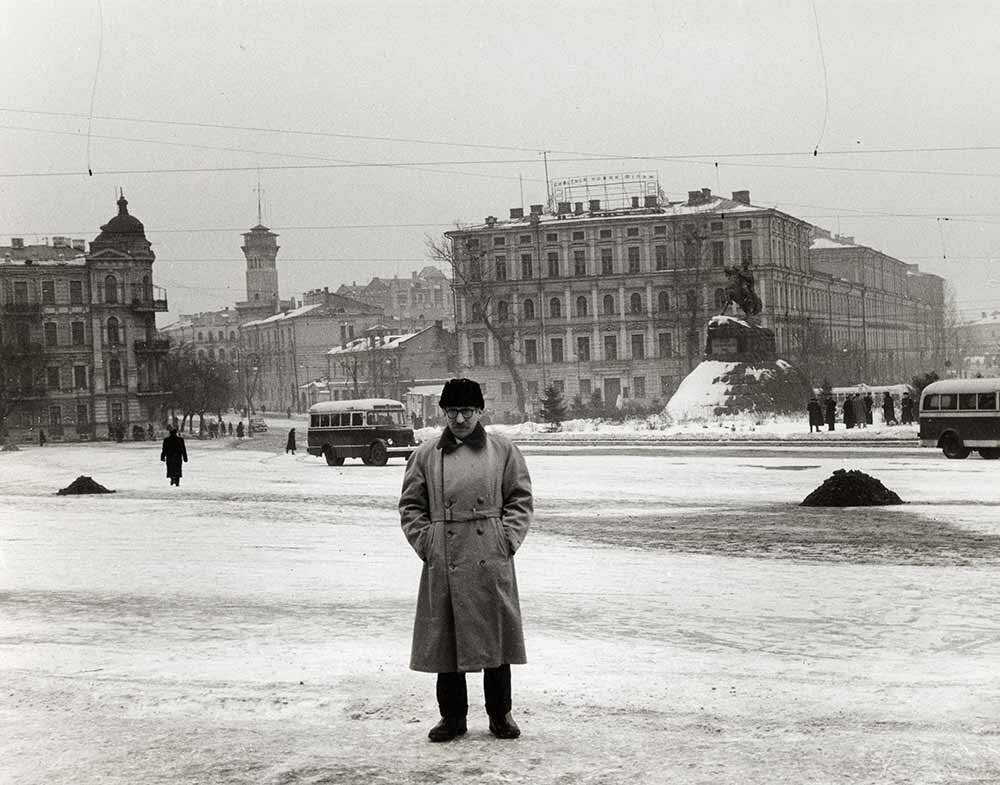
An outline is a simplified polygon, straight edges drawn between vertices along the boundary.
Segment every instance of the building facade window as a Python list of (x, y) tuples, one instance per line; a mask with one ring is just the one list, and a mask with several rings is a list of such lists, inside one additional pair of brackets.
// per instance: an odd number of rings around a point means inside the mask
[(633, 359), (645, 359), (645, 334), (637, 333), (631, 335), (631, 355)]
[(531, 279), (533, 276), (533, 260), (531, 254), (521, 254), (521, 275), (522, 279)]
[(640, 272), (640, 247), (628, 247), (628, 267), (629, 273), (636, 273)]
[(725, 290), (721, 288), (716, 288), (714, 291), (714, 306), (716, 310), (721, 311), (725, 307), (727, 298), (726, 297)]
[(533, 320), (535, 317), (535, 310), (533, 300), (529, 299), (526, 299), (523, 304), (522, 308), (523, 312), (523, 316), (525, 320)]
[(604, 296), (603, 301), (603, 313), (606, 315), (615, 315), (615, 304), (613, 295), (608, 294)]
[(83, 303), (83, 292), (82, 281), (78, 280), (71, 280), (69, 285), (70, 297), (70, 304), (78, 305)]
[(47, 387), (51, 390), (60, 390), (60, 367), (50, 367), (46, 368), (46, 379)]
[(526, 390), (528, 395), (532, 397), (537, 397), (538, 393), (538, 380), (529, 380), (526, 384)]
[(552, 319), (557, 319), (562, 317), (561, 310), (561, 303), (560, 299), (555, 297), (550, 299), (549, 306), (549, 314)]
[(114, 275), (109, 275), (105, 277), (104, 283), (105, 303), (111, 304), (115, 304), (119, 302), (118, 293), (117, 281)]
[(500, 322), (506, 322), (509, 318), (509, 306), (508, 301), (502, 300), (497, 303), (497, 320)]
[(485, 343), (483, 342), (477, 341), (472, 343), (473, 355), (473, 365), (477, 366), (481, 366), (485, 365)]
[(535, 339), (526, 339), (524, 342), (524, 356), (526, 364), (536, 364), (538, 360), (537, 355), (537, 343)]
[(668, 358), (673, 356), (672, 335), (666, 332), (662, 332), (658, 334), (658, 352), (660, 358)]
[(44, 335), (45, 345), (48, 347), (55, 347), (58, 343), (58, 335), (57, 324), (54, 322), (47, 322), (44, 326)]
[[(482, 280), (482, 260), (478, 257), (470, 258), (468, 267), (470, 280), (477, 282)], [(399, 305), (404, 306), (407, 304), (407, 293), (402, 293), (397, 296)]]
[(120, 344), (120, 335), (119, 320), (114, 317), (110, 317), (107, 322), (107, 337), (109, 345), (116, 346)]
[(639, 227), (628, 227), (627, 230), (627, 237), (639, 237)]
[(513, 390), (512, 389), (512, 382), (501, 382), (500, 387), (500, 393), (502, 399), (508, 399), (512, 397)]
[(550, 338), (551, 357), (553, 363), (560, 363), (564, 362), (563, 339), (561, 338)]
[(670, 310), (670, 300), (669, 293), (664, 290), (657, 293), (657, 311), (664, 314)]
[(520, 244), (525, 245), (530, 245), (532, 241), (532, 238), (530, 234), (520, 235), (519, 240)]
[(599, 233), (600, 239), (612, 239), (612, 230), (608, 229), (602, 229)]
[(586, 255), (585, 251), (581, 249), (574, 250), (574, 276), (586, 276), (587, 272), (586, 267)]
[(606, 360), (613, 361), (618, 359), (617, 336), (613, 335), (605, 335), (603, 339), (604, 343), (604, 359)]
[(752, 230), (753, 225), (752, 220), (748, 219), (738, 221), (738, 227), (740, 231), (748, 231)]
[(108, 368), (109, 378), (109, 384), (112, 386), (120, 386), (122, 382), (121, 367), (120, 361), (116, 358), (112, 358), (109, 362)]
[(669, 397), (673, 393), (674, 385), (674, 380), (672, 376), (660, 376), (661, 390), (661, 396), (665, 398)]
[(560, 277), (560, 271), (559, 256), (557, 252), (550, 252), (547, 254), (548, 268), (548, 276), (555, 278)]
[(507, 264), (505, 255), (497, 255), (495, 258), (495, 279), (498, 281), (507, 281)]
[(79, 321), (75, 321), (71, 323), (71, 343), (76, 346), (81, 346), (85, 344), (85, 326), (83, 322)]
[(87, 367), (82, 365), (76, 365), (74, 368), (74, 385), (75, 389), (85, 389), (88, 387), (87, 380)]
[(576, 315), (579, 317), (584, 317), (588, 316), (588, 300), (586, 296), (581, 295), (576, 298)]
[(546, 242), (558, 242), (558, 233), (546, 233)]
[(668, 253), (667, 246), (663, 245), (659, 245), (654, 248), (656, 270), (666, 270), (668, 267)]
[(646, 380), (644, 376), (635, 376), (632, 380), (632, 393), (634, 398), (646, 398)]
[(666, 231), (666, 225), (655, 225), (654, 228), (654, 236), (665, 236), (667, 232)]
[(585, 233), (582, 231), (572, 231), (572, 241), (583, 241), (585, 238)]
[(49, 409), (49, 426), (52, 431), (57, 433), (61, 431), (62, 427), (62, 411), (60, 406), (51, 406)]
[(611, 248), (601, 248), (601, 275), (614, 275), (613, 251)]
[(643, 311), (641, 294), (637, 293), (632, 293), (630, 296), (630, 300), (629, 309), (631, 314), (641, 314)]
[(753, 243), (752, 239), (740, 239), (740, 258), (741, 264), (745, 263), (752, 264), (753, 260)]
[(712, 262), (713, 266), (724, 266), (725, 261), (724, 256), (724, 242), (720, 240), (718, 241), (713, 241), (711, 245), (712, 251)]
[(578, 383), (580, 397), (585, 402), (591, 397), (591, 380), (587, 378), (585, 379), (580, 379)]
[(688, 311), (695, 311), (697, 308), (697, 296), (695, 290), (690, 289), (685, 292), (686, 306)]
[(591, 356), (590, 349), (590, 341), (589, 337), (577, 337), (577, 360), (580, 362), (588, 362)]
[(55, 282), (52, 280), (43, 280), (41, 285), (42, 303), (46, 305), (51, 305), (55, 304)]

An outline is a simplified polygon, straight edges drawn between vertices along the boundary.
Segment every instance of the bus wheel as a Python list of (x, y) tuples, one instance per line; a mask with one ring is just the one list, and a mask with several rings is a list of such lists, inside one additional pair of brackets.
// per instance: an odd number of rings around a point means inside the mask
[(367, 465), (382, 466), (386, 465), (388, 458), (388, 452), (385, 442), (379, 439), (373, 442), (369, 449)]
[(345, 459), (341, 456), (335, 456), (331, 448), (327, 447), (324, 450), (323, 454), (328, 466), (339, 466), (343, 465)]
[(1000, 448), (980, 448), (979, 451), (981, 458), (989, 460), (994, 460), (1000, 458)]
[(970, 453), (969, 449), (965, 447), (961, 440), (955, 434), (950, 434), (944, 438), (942, 445), (942, 449), (946, 458), (951, 459), (966, 459)]

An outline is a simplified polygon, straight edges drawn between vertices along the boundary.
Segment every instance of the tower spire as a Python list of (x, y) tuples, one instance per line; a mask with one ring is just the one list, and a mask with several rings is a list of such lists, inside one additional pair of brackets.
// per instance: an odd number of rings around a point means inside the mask
[(257, 193), (258, 211), (258, 225), (262, 225), (262, 198), (261, 200), (262, 191), (260, 177), (260, 170), (258, 166), (257, 175), (257, 188), (255, 189)]

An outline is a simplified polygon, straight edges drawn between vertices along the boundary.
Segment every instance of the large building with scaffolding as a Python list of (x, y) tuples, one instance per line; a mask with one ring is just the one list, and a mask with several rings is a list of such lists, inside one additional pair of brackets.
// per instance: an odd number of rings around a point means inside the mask
[[(505, 221), (489, 215), (482, 223), (447, 232), (457, 264), (455, 287), (459, 372), (485, 382), (488, 409), (499, 420), (536, 414), (545, 386), (555, 385), (569, 402), (576, 397), (650, 407), (663, 406), (685, 375), (703, 359), (708, 319), (726, 306), (727, 268), (749, 263), (764, 307), (758, 321), (775, 332), (778, 354), (795, 362), (817, 337), (844, 356), (843, 383), (897, 381), (918, 372), (936, 350), (943, 306), (943, 281), (889, 257), (864, 254), (840, 267), (826, 252), (813, 259), (815, 226), (777, 209), (754, 205), (745, 189), (722, 198), (706, 188), (689, 192), (686, 201), (666, 201), (652, 173), (556, 180), (551, 207), (512, 208)], [(519, 410), (518, 380), (522, 381), (524, 412)]]

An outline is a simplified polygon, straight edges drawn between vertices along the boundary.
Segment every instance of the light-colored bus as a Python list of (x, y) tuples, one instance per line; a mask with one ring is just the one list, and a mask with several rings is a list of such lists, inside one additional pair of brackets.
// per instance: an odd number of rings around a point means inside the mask
[(383, 466), (391, 456), (408, 458), (417, 445), (402, 402), (389, 399), (375, 398), (318, 402), (310, 407), (307, 452), (312, 455), (324, 457), (328, 465), (341, 466), (347, 458), (361, 458), (366, 465)]
[(919, 409), (919, 436), (922, 446), (939, 447), (948, 459), (965, 459), (974, 449), (985, 459), (1000, 459), (1000, 386), (1000, 378), (939, 380), (928, 385), (922, 391)]

